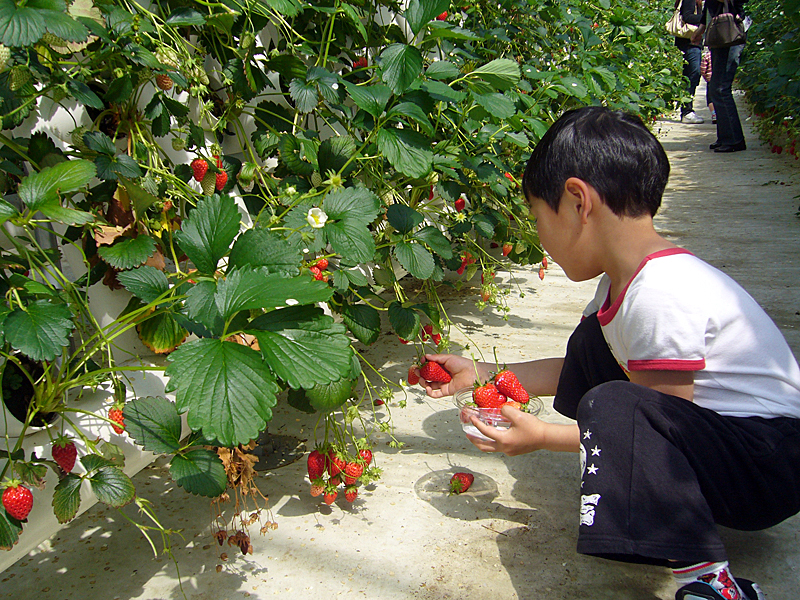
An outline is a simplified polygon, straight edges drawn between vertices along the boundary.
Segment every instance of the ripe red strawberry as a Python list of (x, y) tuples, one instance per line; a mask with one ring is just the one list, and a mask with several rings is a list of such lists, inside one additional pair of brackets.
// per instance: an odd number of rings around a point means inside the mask
[(358, 495), (358, 488), (354, 486), (350, 486), (345, 489), (345, 498), (348, 502), (352, 503), (356, 499)]
[(9, 516), (19, 521), (24, 521), (28, 516), (32, 508), (33, 502), (33, 496), (30, 490), (18, 481), (14, 480), (9, 482), (2, 495), (2, 504)]
[(67, 438), (62, 436), (55, 441), (51, 449), (52, 458), (60, 467), (66, 473), (70, 473), (74, 467), (77, 455), (77, 450), (74, 443)]
[(542, 267), (545, 269), (549, 268), (548, 267), (548, 261), (546, 256), (544, 256), (542, 260)]
[(337, 476), (330, 477), (328, 480), (328, 485), (334, 487), (334, 488), (339, 486), (342, 482), (341, 476), (339, 475), (335, 475)]
[(519, 402), (523, 404), (529, 402), (529, 394), (523, 387), (514, 373), (504, 368), (494, 377), (494, 383), (499, 392), (512, 400)]
[(441, 341), (441, 334), (437, 333), (431, 334), (431, 338), (435, 345), (439, 345)]
[(432, 200), (433, 200), (435, 194), (434, 193), (434, 185), (432, 185), (430, 186), (429, 195), (429, 201)]
[(491, 296), (491, 292), (489, 288), (487, 287), (482, 287), (481, 292), (481, 297), (482, 301), (487, 302), (490, 300)]
[(326, 258), (323, 257), (318, 260), (315, 264), (315, 265), (320, 271), (324, 271), (328, 268), (329, 262)]
[(458, 472), (453, 475), (450, 480), (450, 494), (458, 494), (466, 492), (471, 486), (474, 481), (474, 474), (463, 472)]
[(416, 367), (417, 366), (413, 365), (409, 367), (407, 381), (409, 385), (413, 386), (418, 384), (420, 379), (419, 375), (416, 372)]
[(538, 275), (541, 281), (542, 280), (543, 280), (545, 276), (545, 271), (544, 267), (540, 267), (539, 272), (538, 270)]
[(373, 403), (374, 406), (379, 406), (384, 405), (384, 401), (380, 399), (376, 399)]
[(169, 75), (165, 74), (158, 74), (155, 78), (156, 83), (159, 88), (164, 91), (169, 91), (173, 86), (173, 81)]
[(227, 173), (223, 170), (216, 174), (215, 183), (215, 187), (217, 191), (221, 191), (227, 183), (228, 179)]
[(452, 377), (440, 364), (434, 362), (428, 361), (421, 366), (420, 371), (420, 376), (427, 381), (447, 383), (451, 381)]
[(196, 181), (201, 182), (205, 176), (208, 170), (208, 164), (204, 159), (200, 158), (195, 158), (190, 165), (193, 171), (193, 176)]
[(512, 250), (514, 246), (509, 242), (507, 242), (503, 244), (502, 249), (502, 255), (504, 256), (508, 256)]
[(456, 211), (460, 212), (464, 210), (466, 202), (465, 201), (465, 197), (461, 196), (459, 198), (455, 200), (454, 205)]
[(328, 454), (328, 471), (330, 476), (334, 477), (340, 474), (344, 469), (346, 465), (346, 461), (337, 455), (334, 450), (330, 450)]
[(345, 467), (344, 471), (345, 479), (345, 485), (349, 486), (354, 484), (363, 473), (364, 469), (364, 465), (357, 462), (348, 462)]
[(364, 460), (366, 467), (372, 462), (373, 456), (371, 449), (362, 449), (359, 452), (359, 456)]
[(311, 273), (315, 280), (322, 280), (323, 276), (320, 269), (316, 266), (311, 266), (309, 269)]
[(108, 418), (118, 424), (116, 425), (112, 425), (113, 430), (118, 434), (122, 434), (125, 428), (123, 411), (118, 407), (114, 407), (109, 410), (108, 414)]
[(473, 390), (473, 399), (479, 408), (497, 408), (503, 405), (506, 401), (506, 397), (500, 393), (496, 386), (490, 382), (478, 387)]
[(312, 497), (317, 497), (323, 494), (325, 489), (321, 479), (320, 479), (315, 482), (313, 482), (310, 489), (310, 493)]
[(326, 456), (316, 449), (309, 454), (307, 461), (307, 467), (309, 479), (313, 481), (321, 477), (325, 471), (326, 463)]
[(423, 327), (424, 334), (423, 337), (423, 341), (427, 340), (428, 336), (433, 334), (433, 328), (431, 324), (428, 324)]
[(522, 408), (522, 403), (512, 400), (510, 400), (505, 403), (505, 406), (508, 406), (512, 408), (518, 409), (518, 410)]
[(436, 17), (436, 20), (442, 21), (446, 20), (448, 15), (447, 10)]
[(336, 499), (338, 492), (335, 488), (330, 488), (324, 492), (324, 502), (329, 505), (333, 504)]
[(368, 62), (366, 58), (367, 57), (359, 57), (353, 64), (353, 68), (356, 69), (365, 68), (368, 66)]

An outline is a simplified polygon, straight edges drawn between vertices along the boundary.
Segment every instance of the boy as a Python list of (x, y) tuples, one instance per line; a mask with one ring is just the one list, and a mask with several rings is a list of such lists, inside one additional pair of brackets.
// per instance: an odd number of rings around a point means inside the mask
[[(573, 281), (584, 281), (603, 274), (594, 299), (568, 342), (566, 356), (510, 365), (526, 389), (534, 395), (554, 395), (554, 409), (578, 422), (574, 425), (552, 424), (506, 406), (501, 410), (512, 426), (503, 432), (474, 420), (474, 425), (492, 441), (469, 438), (480, 450), (516, 455), (540, 449), (580, 452), (582, 468), (578, 552), (611, 559), (670, 566), (679, 585), (676, 600), (764, 600), (756, 583), (732, 577), (716, 524), (748, 531), (770, 527), (800, 511), (800, 369), (780, 331), (757, 304), (734, 280), (661, 237), (652, 226), (670, 172), (665, 150), (637, 117), (601, 107), (588, 107), (564, 113), (536, 146), (523, 175), (523, 186), (543, 247)], [(453, 355), (428, 355), (454, 376), (448, 384), (421, 381), (431, 397), (447, 396), (475, 381), (473, 361)], [(478, 363), (478, 375), (485, 380), (494, 365)]]

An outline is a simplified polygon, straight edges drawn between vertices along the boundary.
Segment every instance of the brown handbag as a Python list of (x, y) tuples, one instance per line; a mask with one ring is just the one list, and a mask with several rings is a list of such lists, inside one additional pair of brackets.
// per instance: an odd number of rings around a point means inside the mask
[(729, 13), (728, 0), (724, 0), (723, 12), (713, 18), (709, 24), (705, 36), (705, 45), (711, 48), (726, 48), (732, 46), (743, 44), (746, 42), (746, 32), (743, 21), (740, 16)]

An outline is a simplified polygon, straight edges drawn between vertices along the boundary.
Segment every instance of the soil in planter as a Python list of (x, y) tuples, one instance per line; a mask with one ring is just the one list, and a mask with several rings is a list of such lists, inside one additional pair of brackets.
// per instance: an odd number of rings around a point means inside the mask
[[(17, 364), (11, 361), (7, 361), (2, 378), (2, 398), (7, 409), (18, 421), (25, 423), (30, 405), (34, 397), (33, 386)], [(31, 360), (21, 354), (19, 357), (24, 367), (35, 381), (43, 374), (44, 370), (42, 365)], [(46, 412), (38, 411), (32, 420), (30, 425), (34, 427), (42, 427), (55, 421), (58, 415), (54, 412)]]

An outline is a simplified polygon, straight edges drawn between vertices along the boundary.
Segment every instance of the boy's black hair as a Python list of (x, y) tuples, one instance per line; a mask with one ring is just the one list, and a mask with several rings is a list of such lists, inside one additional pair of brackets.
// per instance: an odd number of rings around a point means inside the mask
[(567, 178), (579, 178), (595, 188), (614, 214), (619, 216), (638, 217), (647, 214), (654, 216), (659, 208), (670, 170), (669, 162), (663, 147), (637, 115), (593, 105), (566, 112), (552, 125), (535, 148), (527, 164), (522, 181), (522, 187), (527, 199), (540, 198), (557, 213)]

